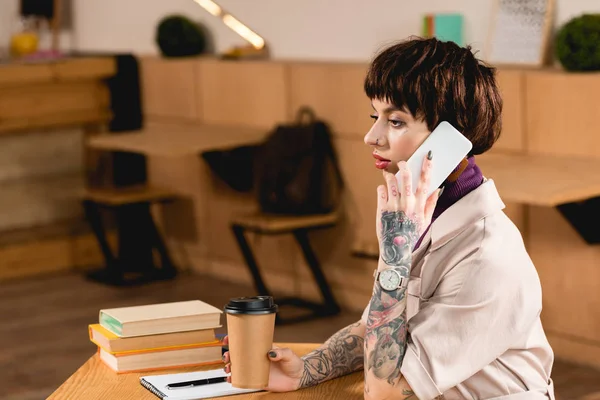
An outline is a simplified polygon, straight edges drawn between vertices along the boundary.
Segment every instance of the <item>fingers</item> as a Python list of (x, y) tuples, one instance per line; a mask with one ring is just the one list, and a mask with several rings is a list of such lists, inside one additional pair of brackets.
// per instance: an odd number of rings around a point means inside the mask
[(222, 341), (222, 345), (228, 345), (229, 343), (228, 336), (225, 336)]
[(440, 195), (441, 195), (442, 189), (438, 189), (431, 194), (427, 200), (424, 207), (424, 217), (425, 225), (428, 225), (431, 221), (438, 200)]
[(379, 210), (383, 209), (386, 205), (388, 200), (388, 196), (386, 186), (382, 185), (381, 185), (377, 187), (377, 206), (378, 210)]
[(414, 196), (412, 184), (412, 180), (411, 173), (405, 161), (402, 161), (398, 163), (400, 179), (399, 178), (400, 186), (400, 210), (404, 211), (408, 214), (412, 213), (414, 202)]
[(377, 199), (376, 222), (376, 234), (379, 239), (381, 235), (381, 218), (382, 212), (385, 208), (387, 204), (387, 199), (388, 201), (386, 186), (382, 185), (377, 187)]
[(225, 363), (224, 370), (227, 374), (231, 373), (231, 368), (230, 357), (229, 352), (225, 352), (222, 357), (223, 362)]
[(427, 193), (429, 192), (432, 163), (433, 153), (430, 151), (424, 159), (423, 161), (419, 183), (417, 189), (415, 193), (415, 204), (416, 210), (424, 209), (427, 199)]
[(272, 361), (277, 362), (284, 361), (288, 361), (294, 357), (295, 355), (291, 349), (287, 348), (274, 348), (268, 352), (268, 358)]
[(398, 181), (395, 175), (391, 173), (384, 170), (383, 175), (386, 182), (387, 190), (387, 205), (393, 207), (399, 206), (400, 202), (400, 192), (398, 186)]

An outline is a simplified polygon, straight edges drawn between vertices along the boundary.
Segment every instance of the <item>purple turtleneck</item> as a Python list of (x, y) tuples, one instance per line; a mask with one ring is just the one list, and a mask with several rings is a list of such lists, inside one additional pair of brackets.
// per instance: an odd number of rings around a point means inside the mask
[[(443, 185), (444, 189), (441, 196), (438, 201), (432, 217), (432, 223), (446, 210), (463, 197), (478, 187), (483, 183), (483, 176), (481, 171), (475, 163), (474, 156), (467, 157), (468, 164), (464, 170), (455, 181), (445, 181)], [(429, 227), (428, 227), (415, 246), (415, 250), (418, 248)], [(456, 172), (460, 166), (455, 169)]]

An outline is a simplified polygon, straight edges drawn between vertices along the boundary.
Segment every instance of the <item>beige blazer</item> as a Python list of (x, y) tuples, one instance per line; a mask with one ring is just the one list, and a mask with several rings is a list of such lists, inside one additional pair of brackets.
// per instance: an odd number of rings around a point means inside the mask
[[(503, 211), (504, 206), (492, 180), (486, 180), (482, 185), (461, 199), (436, 219), (413, 256), (413, 264), (407, 292), (408, 346), (401, 371), (420, 400), (439, 398), (448, 399), (554, 399), (553, 385), (550, 376), (554, 355), (545, 335), (540, 319), (542, 306), (541, 287), (537, 272), (525, 249), (520, 232)], [(369, 307), (362, 315), (365, 322)]]

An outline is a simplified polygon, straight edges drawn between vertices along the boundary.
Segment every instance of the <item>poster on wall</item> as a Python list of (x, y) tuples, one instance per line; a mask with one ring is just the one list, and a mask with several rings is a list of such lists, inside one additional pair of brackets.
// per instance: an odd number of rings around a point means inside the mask
[(554, 0), (495, 0), (486, 52), (486, 60), (494, 64), (525, 66), (542, 66), (545, 62), (548, 54), (549, 40), (553, 20)]

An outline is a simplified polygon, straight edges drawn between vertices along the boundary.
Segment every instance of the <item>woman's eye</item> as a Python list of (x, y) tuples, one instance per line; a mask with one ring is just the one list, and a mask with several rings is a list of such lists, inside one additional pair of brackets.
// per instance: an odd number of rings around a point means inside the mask
[(395, 120), (388, 120), (388, 121), (392, 127), (400, 127), (404, 125), (404, 123), (403, 121)]
[(373, 121), (374, 124), (376, 121), (377, 121), (378, 117), (377, 115), (370, 115), (370, 117)]

